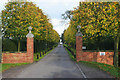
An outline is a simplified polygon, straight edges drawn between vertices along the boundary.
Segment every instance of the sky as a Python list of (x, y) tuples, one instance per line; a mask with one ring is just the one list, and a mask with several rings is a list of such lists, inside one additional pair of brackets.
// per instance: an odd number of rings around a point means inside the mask
[[(52, 23), (53, 27), (53, 29), (55, 29), (59, 34), (60, 36), (63, 32), (65, 28), (66, 30), (69, 25), (66, 23), (62, 21), (64, 21), (61, 16), (64, 12), (65, 14), (65, 11), (70, 10), (72, 10), (79, 5), (80, 0), (28, 0), (31, 1), (36, 4), (36, 6), (43, 10), (44, 14), (49, 16), (47, 17), (49, 18), (51, 23)], [(9, 0), (0, 0), (0, 12), (3, 10), (5, 5), (8, 1)]]

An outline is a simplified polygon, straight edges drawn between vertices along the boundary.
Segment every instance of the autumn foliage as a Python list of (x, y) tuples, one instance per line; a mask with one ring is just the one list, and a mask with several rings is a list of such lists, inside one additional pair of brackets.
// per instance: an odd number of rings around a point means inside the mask
[(66, 42), (68, 44), (74, 44), (75, 47), (75, 35), (77, 30), (77, 26), (80, 25), (81, 27), (81, 31), (83, 35), (83, 40), (88, 42), (89, 40), (93, 40), (95, 42), (99, 45), (101, 44), (99, 43), (102, 39), (106, 37), (106, 38), (109, 37), (114, 39), (114, 53), (115, 51), (114, 59), (115, 64), (118, 64), (118, 49), (120, 34), (120, 21), (119, 16), (120, 10), (119, 12), (120, 7), (118, 2), (83, 2), (81, 3), (80, 1), (80, 5), (72, 11), (70, 15), (72, 14), (72, 19), (70, 20), (70, 24), (66, 31), (64, 33), (64, 42)]

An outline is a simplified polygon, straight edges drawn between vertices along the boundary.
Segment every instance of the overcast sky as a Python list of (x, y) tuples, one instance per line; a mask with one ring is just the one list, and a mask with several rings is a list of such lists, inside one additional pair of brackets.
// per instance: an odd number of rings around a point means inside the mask
[[(59, 34), (60, 36), (61, 34), (62, 32), (63, 34), (64, 28), (65, 30), (68, 26), (69, 25), (65, 25), (62, 21), (63, 21), (61, 17), (61, 13), (62, 14), (67, 10), (73, 10), (73, 8), (78, 6), (80, 1), (81, 0), (28, 0), (34, 2), (37, 6), (38, 7), (43, 10), (43, 11), (47, 16), (48, 14), (48, 16), (51, 20), (51, 22), (54, 27), (53, 27)], [(4, 9), (5, 3), (9, 2), (7, 1), (9, 0), (0, 0), (0, 11), (2, 11)]]

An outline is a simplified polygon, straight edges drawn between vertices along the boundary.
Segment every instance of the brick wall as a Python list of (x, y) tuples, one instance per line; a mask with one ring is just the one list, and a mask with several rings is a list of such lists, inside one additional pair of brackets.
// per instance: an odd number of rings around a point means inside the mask
[(111, 65), (113, 65), (113, 58), (114, 52), (105, 52), (105, 55), (100, 56), (100, 52), (80, 52), (78, 56), (78, 57), (77, 61), (89, 61), (96, 62), (103, 63)]
[(100, 52), (83, 52), (82, 49), (82, 37), (80, 36), (76, 36), (76, 56), (77, 62), (80, 61), (91, 61), (96, 62), (103, 63), (111, 65), (113, 65), (113, 58), (114, 52), (105, 52), (105, 55), (102, 55), (101, 57)]
[(92, 61), (96, 62), (97, 61), (96, 57), (97, 59), (97, 52), (80, 52), (78, 56), (78, 60), (76, 61)]
[(26, 63), (27, 62), (26, 55), (28, 53), (3, 53), (2, 56), (2, 63)]
[(31, 38), (28, 37), (27, 40), (27, 53), (2, 53), (2, 63), (32, 63), (33, 61), (34, 45), (34, 41), (33, 40), (35, 39)]
[(111, 65), (113, 65), (113, 60), (114, 52), (105, 52), (105, 55), (100, 56), (100, 52), (98, 52), (97, 57), (97, 62), (103, 63)]

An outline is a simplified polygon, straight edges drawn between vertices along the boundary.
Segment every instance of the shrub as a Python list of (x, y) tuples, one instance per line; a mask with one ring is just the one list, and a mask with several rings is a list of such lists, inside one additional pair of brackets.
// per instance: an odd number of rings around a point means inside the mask
[(8, 39), (3, 39), (2, 42), (2, 50), (5, 51), (17, 51), (17, 46), (12, 40)]

